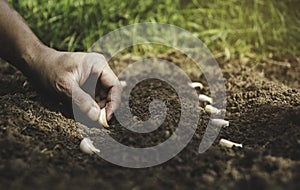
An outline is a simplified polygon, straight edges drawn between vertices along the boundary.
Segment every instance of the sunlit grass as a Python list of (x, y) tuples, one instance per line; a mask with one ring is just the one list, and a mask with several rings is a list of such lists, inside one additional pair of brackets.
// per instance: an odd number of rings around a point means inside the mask
[(226, 48), (234, 57), (240, 57), (251, 53), (261, 57), (271, 54), (278, 56), (284, 56), (288, 54), (299, 56), (299, 45), (300, 19), (299, 4), (297, 0), (288, 0), (284, 1), (274, 0), (252, 0), (248, 1), (232, 0), (223, 1), (181, 0), (134, 1), (108, 0), (63, 0), (59, 1), (53, 0), (10, 0), (10, 2), (20, 13), (30, 25), (43, 42), (58, 49), (71, 51), (78, 50), (86, 50), (103, 35), (122, 26), (134, 23), (143, 22), (159, 22), (173, 24), (183, 28), (195, 34), (215, 53), (224, 52)]

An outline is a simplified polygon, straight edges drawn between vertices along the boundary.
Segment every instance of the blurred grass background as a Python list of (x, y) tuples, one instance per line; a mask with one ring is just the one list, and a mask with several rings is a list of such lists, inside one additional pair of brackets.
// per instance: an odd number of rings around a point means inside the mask
[(35, 0), (9, 0), (12, 6), (20, 13), (43, 42), (50, 46), (60, 50), (77, 51), (86, 51), (103, 35), (113, 30), (126, 25), (141, 22), (160, 22), (176, 25), (197, 35), (210, 49), (215, 54), (228, 51), (234, 57), (242, 57), (246, 55), (251, 55), (255, 57), (261, 57), (273, 55), (278, 57), (290, 55), (299, 56), (300, 28), (300, 0), (251, 0), (247, 1), (235, 0), (218, 1), (216, 0), (205, 1), (201, 0), (157, 0), (133, 1), (111, 0)]

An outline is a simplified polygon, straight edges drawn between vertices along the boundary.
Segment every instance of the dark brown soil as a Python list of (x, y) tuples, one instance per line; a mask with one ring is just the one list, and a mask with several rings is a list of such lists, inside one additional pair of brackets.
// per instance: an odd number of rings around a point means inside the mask
[[(161, 165), (144, 169), (131, 169), (119, 167), (105, 161), (96, 155), (87, 155), (79, 151), (80, 135), (70, 114), (62, 104), (38, 92), (28, 83), (23, 75), (7, 64), (0, 64), (0, 173), (0, 189), (152, 189), (276, 189), (300, 189), (300, 83), (299, 78), (300, 64), (298, 59), (281, 61), (290, 64), (290, 68), (283, 64), (275, 64), (270, 60), (266, 60), (263, 64), (241, 63), (237, 60), (228, 62), (220, 61), (227, 87), (227, 113), (226, 117), (230, 122), (230, 127), (224, 128), (212, 147), (206, 153), (198, 154), (198, 147), (204, 130), (202, 126), (206, 124), (209, 115), (203, 113), (199, 122), (199, 127), (191, 142), (184, 150), (171, 160)], [(168, 116), (162, 130), (149, 138), (145, 136), (135, 136), (122, 131), (116, 120), (111, 123), (113, 136), (122, 142), (133, 145), (143, 141), (143, 145), (153, 145), (166, 137), (161, 134), (168, 130), (172, 133), (174, 125), (177, 121), (176, 98), (169, 106)], [(138, 96), (146, 101), (132, 102), (132, 111), (141, 119), (145, 119), (149, 116), (147, 109), (152, 94), (145, 89), (137, 87), (133, 93), (133, 97)], [(218, 142), (221, 137), (242, 143), (245, 146), (241, 149), (236, 148), (230, 149), (219, 146)], [(180, 64), (184, 58), (175, 54), (161, 56)], [(201, 74), (193, 71), (189, 73), (192, 79), (205, 82)], [(161, 90), (157, 97), (171, 101), (169, 92)], [(115, 59), (114, 70), (120, 70), (128, 60), (122, 60), (122, 63)], [(156, 81), (147, 81), (155, 87)]]

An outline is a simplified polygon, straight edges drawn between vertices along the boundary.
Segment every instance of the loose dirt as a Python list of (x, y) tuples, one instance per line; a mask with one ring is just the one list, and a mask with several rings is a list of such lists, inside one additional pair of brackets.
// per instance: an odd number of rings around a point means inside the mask
[[(227, 97), (227, 108), (226, 119), (230, 121), (230, 126), (222, 129), (213, 146), (203, 154), (198, 153), (198, 147), (210, 116), (200, 109), (201, 115), (196, 133), (191, 141), (185, 149), (172, 159), (161, 165), (144, 169), (129, 169), (114, 165), (102, 159), (96, 155), (86, 155), (79, 150), (81, 135), (76, 127), (70, 109), (45, 94), (36, 91), (31, 85), (26, 82), (26, 78), (17, 70), (5, 63), (0, 63), (0, 189), (149, 189), (276, 189), (300, 189), (300, 85), (299, 77), (300, 65), (299, 60), (295, 59), (282, 60), (278, 65), (279, 60), (266, 60), (262, 63), (242, 63), (238, 60), (224, 61), (220, 58), (220, 63), (226, 83)], [(166, 100), (168, 108), (167, 117), (161, 128), (149, 135), (137, 135), (124, 130), (116, 120), (111, 121), (111, 135), (120, 142), (133, 146), (152, 146), (167, 139), (174, 130), (178, 122), (179, 108), (178, 99), (172, 88), (160, 89), (162, 85), (160, 81), (150, 80), (145, 82), (150, 88), (139, 85), (133, 91), (130, 105), (133, 113), (141, 120), (149, 119), (148, 106), (152, 99), (159, 98)], [(223, 138), (242, 143), (245, 147), (230, 149), (218, 146), (219, 138)], [(121, 60), (112, 60), (111, 65), (116, 72), (120, 71), (132, 60), (129, 58)], [(180, 66), (185, 57), (177, 54), (167, 54), (160, 57), (172, 61)], [(187, 71), (192, 80), (200, 81), (206, 84), (205, 78), (200, 73), (193, 71)], [(203, 93), (208, 93), (210, 89), (206, 87)]]

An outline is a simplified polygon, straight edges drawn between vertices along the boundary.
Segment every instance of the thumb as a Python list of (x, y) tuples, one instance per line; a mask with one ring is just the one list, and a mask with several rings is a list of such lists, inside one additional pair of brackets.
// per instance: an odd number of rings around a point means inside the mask
[(99, 119), (100, 113), (100, 109), (98, 105), (94, 99), (88, 94), (82, 90), (78, 84), (77, 84), (73, 86), (72, 93), (72, 99), (74, 103), (78, 106), (80, 110), (88, 116), (91, 120), (96, 121)]

